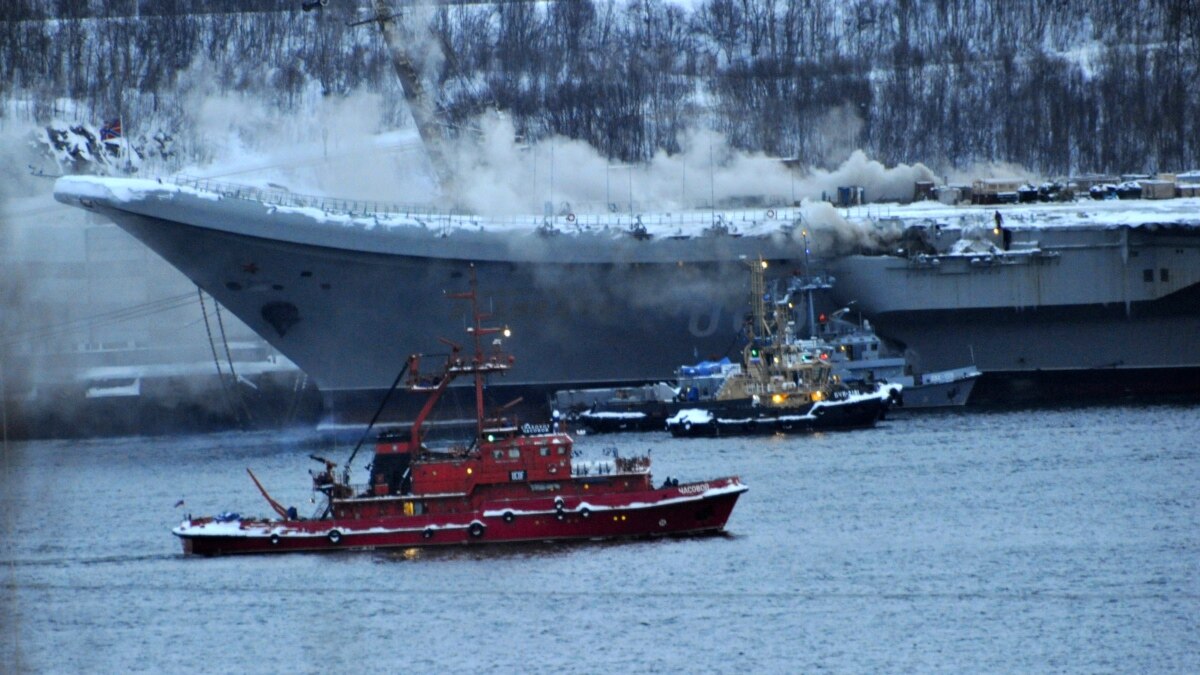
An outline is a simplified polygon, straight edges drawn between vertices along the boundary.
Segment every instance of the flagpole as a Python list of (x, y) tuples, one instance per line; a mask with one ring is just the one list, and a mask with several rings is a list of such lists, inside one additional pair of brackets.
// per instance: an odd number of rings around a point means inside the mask
[(129, 172), (129, 161), (127, 143), (125, 136), (125, 128), (123, 120), (123, 114), (119, 113), (118, 119), (118, 123), (120, 131), (120, 144), (119, 146), (120, 150), (119, 159), (121, 154), (124, 154), (125, 165), (124, 170), (127, 175)]

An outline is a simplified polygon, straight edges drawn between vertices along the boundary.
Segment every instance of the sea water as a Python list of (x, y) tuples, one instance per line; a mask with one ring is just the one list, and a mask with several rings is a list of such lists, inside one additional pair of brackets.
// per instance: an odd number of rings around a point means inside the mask
[(647, 541), (219, 558), (184, 557), (170, 529), (188, 513), (271, 513), (245, 472), (250, 467), (277, 499), (306, 513), (313, 508), (307, 470), (320, 468), (309, 453), (343, 461), (351, 448), (312, 431), (10, 443), (0, 465), (0, 670), (7, 672), (494, 672), (509, 673), (726, 672), (1200, 672), (1200, 405), (1164, 405), (902, 414), (870, 430), (785, 437), (676, 440), (663, 433), (579, 437), (583, 456), (651, 452), (656, 482), (673, 475), (683, 481), (739, 474), (748, 486), (722, 536)]

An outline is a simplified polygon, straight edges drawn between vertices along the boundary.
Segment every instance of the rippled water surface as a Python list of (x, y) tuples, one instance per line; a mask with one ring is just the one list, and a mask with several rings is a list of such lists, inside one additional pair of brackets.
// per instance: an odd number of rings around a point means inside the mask
[(1161, 405), (915, 415), (892, 419), (873, 430), (795, 437), (685, 441), (658, 434), (579, 438), (585, 456), (615, 444), (626, 452), (652, 450), (656, 478), (702, 479), (737, 473), (751, 486), (733, 513), (726, 537), (570, 545), (203, 559), (183, 557), (170, 529), (187, 512), (269, 512), (244, 470), (249, 466), (280, 501), (309, 509), (309, 452), (344, 458), (349, 452), (310, 432), (11, 443), (0, 467), (0, 593), (0, 670), (7, 672), (668, 672), (1011, 672), (1015, 671), (1200, 672), (1200, 406)]

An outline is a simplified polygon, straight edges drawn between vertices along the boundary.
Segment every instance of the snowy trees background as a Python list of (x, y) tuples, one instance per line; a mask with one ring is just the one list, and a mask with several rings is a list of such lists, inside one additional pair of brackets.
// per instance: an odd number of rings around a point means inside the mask
[[(449, 134), (463, 133), (484, 110), (504, 109), (523, 138), (538, 139), (552, 133), (586, 141), (616, 161), (643, 160), (660, 150), (676, 151), (686, 129), (714, 128), (738, 148), (829, 167), (858, 147), (886, 163), (919, 161), (948, 171), (984, 162), (1013, 162), (1043, 174), (1176, 171), (1200, 166), (1200, 4), (1195, 0), (701, 0), (690, 3), (642, 0), (564, 0), (554, 3), (505, 3), (404, 11), (406, 19), (430, 30), (440, 53), (430, 57), (434, 91)], [(8, 0), (0, 10), (0, 92), (7, 104), (2, 113), (44, 122), (64, 114), (64, 101), (93, 120), (122, 115), (127, 133), (142, 129), (184, 137), (200, 95), (235, 92), (267, 102), (282, 115), (294, 114), (308, 97), (340, 97), (362, 89), (382, 94), (385, 125), (406, 125), (404, 100), (375, 27), (346, 25), (363, 14), (355, 0), (333, 0), (321, 11), (303, 12), (300, 0)]]

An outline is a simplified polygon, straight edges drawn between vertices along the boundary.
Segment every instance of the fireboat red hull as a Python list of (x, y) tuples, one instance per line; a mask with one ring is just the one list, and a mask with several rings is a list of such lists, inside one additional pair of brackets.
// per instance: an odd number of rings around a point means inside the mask
[[(422, 354), (412, 354), (396, 380), (397, 387), (407, 372), (409, 390), (428, 393), (427, 401), (407, 431), (396, 430), (378, 435), (366, 485), (351, 485), (349, 468), (367, 436), (356, 446), (339, 475), (334, 461), (310, 454), (325, 470), (311, 475), (314, 490), (324, 497), (318, 517), (307, 521), (272, 498), (250, 470), (250, 477), (280, 519), (242, 519), (235, 514), (187, 520), (172, 531), (181, 539), (185, 553), (207, 555), (363, 549), (643, 537), (712, 533), (723, 529), (740, 494), (748, 490), (737, 477), (682, 484), (671, 478), (655, 489), (648, 455), (621, 457), (616, 448), (605, 449), (606, 460), (577, 460), (572, 438), (553, 424), (518, 424), (502, 414), (514, 401), (488, 415), (484, 399), (485, 377), (504, 375), (514, 360), (500, 349), (501, 335), (508, 336), (508, 329), (483, 326), (473, 272), (469, 292), (447, 295), (471, 301), (472, 323), (467, 329), (475, 348), (468, 354), (452, 340), (441, 340), (451, 348), (439, 373), (421, 370)], [(477, 425), (472, 442), (433, 448), (426, 446), (425, 421), (452, 380), (460, 376), (474, 377)], [(485, 335), (494, 347), (489, 353), (483, 349)]]
[(400, 548), (530, 542), (588, 540), (712, 534), (722, 531), (740, 495), (748, 489), (736, 476), (712, 481), (666, 486), (655, 490), (609, 494), (588, 494), (584, 481), (575, 481), (574, 490), (529, 499), (497, 501), (476, 510), (452, 515), (394, 516), (354, 519), (289, 520), (242, 519), (220, 522), (212, 517), (185, 521), (172, 532), (181, 539), (185, 554), (215, 555)]

